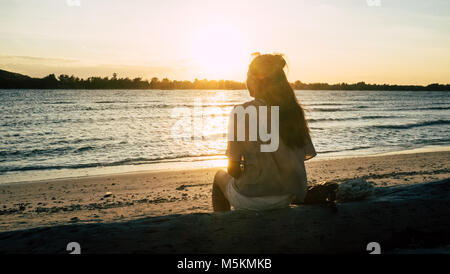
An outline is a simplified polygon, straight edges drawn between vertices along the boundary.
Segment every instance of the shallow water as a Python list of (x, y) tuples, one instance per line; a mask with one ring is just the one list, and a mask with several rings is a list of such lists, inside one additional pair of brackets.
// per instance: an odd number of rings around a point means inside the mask
[[(223, 155), (226, 147), (226, 133), (229, 113), (234, 104), (241, 103), (251, 99), (247, 91), (151, 90), (0, 90), (0, 176), (34, 170), (79, 169), (90, 167), (134, 165), (170, 161), (194, 161), (208, 156)], [(312, 138), (320, 157), (327, 157), (372, 154), (429, 146), (450, 144), (450, 92), (362, 91), (296, 91), (298, 99), (308, 110), (307, 115), (312, 134)]]

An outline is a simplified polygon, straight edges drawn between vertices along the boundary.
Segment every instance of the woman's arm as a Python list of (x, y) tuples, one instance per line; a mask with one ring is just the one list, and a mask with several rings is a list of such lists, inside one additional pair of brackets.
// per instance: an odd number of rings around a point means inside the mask
[(228, 161), (228, 169), (227, 167), (228, 174), (237, 179), (238, 178), (240, 177), (241, 173), (240, 162), (238, 161), (232, 161), (230, 158)]
[(237, 123), (233, 120), (235, 119), (234, 114), (234, 108), (232, 114), (229, 121), (228, 128), (228, 138), (226, 154), (228, 158), (228, 169), (227, 167), (228, 174), (235, 178), (239, 178), (241, 174), (241, 170), (240, 163), (243, 151), (242, 150), (242, 143), (235, 140), (235, 134), (237, 131)]

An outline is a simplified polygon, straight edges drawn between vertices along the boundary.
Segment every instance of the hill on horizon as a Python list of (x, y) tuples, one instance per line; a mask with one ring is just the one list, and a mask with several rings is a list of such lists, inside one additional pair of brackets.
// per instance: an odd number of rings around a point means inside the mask
[(5, 70), (0, 69), (0, 81), (8, 81), (23, 80), (27, 80), (32, 79), (32, 78), (26, 75), (21, 74), (7, 71)]

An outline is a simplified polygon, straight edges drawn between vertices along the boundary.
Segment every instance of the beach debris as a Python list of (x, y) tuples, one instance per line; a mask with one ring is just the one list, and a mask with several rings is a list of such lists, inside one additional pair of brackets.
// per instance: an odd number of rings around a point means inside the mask
[(70, 222), (78, 222), (80, 219), (78, 217), (74, 217), (70, 219)]
[(373, 194), (374, 190), (374, 185), (361, 178), (354, 179), (345, 181), (339, 185), (336, 195), (336, 199), (340, 202), (346, 202), (351, 201), (362, 200), (368, 197)]
[(338, 184), (333, 182), (321, 181), (323, 182), (316, 183), (312, 185), (308, 186), (306, 196), (303, 202), (305, 204), (317, 204), (333, 202), (335, 200), (335, 196), (337, 188), (338, 188)]
[(112, 196), (114, 194), (111, 192), (106, 192), (106, 194), (102, 197), (105, 198)]
[(184, 190), (187, 186), (188, 185), (184, 185), (184, 184), (176, 188), (176, 190)]

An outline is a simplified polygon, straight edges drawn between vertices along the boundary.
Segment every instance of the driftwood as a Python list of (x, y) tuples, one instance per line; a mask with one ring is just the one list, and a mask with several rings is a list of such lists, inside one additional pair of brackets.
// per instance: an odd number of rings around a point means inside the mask
[(257, 213), (241, 211), (229, 212), (162, 216), (117, 223), (79, 224), (40, 228), (0, 233), (0, 253), (68, 253), (65, 248), (69, 242), (78, 242), (81, 246), (81, 253), (325, 253), (360, 252), (367, 253), (366, 247), (369, 242), (379, 242), (382, 252), (398, 248), (418, 248), (448, 245), (450, 241), (448, 230), (450, 226), (450, 179), (432, 182), (403, 186), (377, 188), (373, 196), (365, 201), (338, 203), (335, 211), (325, 205), (302, 205), (292, 208)]

